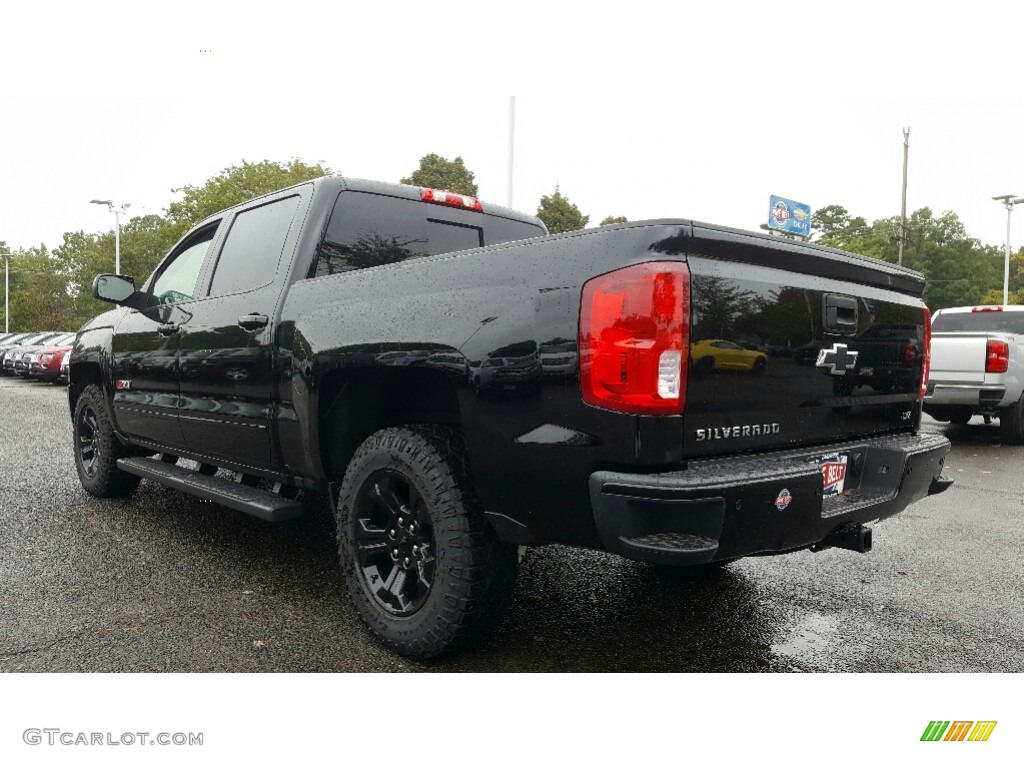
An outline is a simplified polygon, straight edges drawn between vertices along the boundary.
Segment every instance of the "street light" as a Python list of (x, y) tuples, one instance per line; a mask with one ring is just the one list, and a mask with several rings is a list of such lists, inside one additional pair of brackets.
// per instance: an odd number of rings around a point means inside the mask
[(1008, 289), (1010, 254), (1011, 218), (1014, 205), (1020, 203), (1024, 203), (1024, 198), (1019, 198), (1012, 194), (993, 197), (992, 199), (998, 201), (1003, 202), (1007, 210), (1007, 230), (1005, 246), (1004, 275), (1003, 298), (1003, 306), (1008, 305)]
[(124, 213), (126, 206), (116, 207), (111, 200), (100, 200), (94, 199), (89, 202), (93, 204), (107, 205), (109, 211), (115, 214), (115, 273), (120, 275), (119, 239), (119, 218), (120, 214)]

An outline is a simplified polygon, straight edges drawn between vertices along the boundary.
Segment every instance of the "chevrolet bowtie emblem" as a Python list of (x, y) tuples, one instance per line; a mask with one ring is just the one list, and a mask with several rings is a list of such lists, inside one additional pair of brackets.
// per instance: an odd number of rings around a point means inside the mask
[(830, 349), (820, 349), (815, 367), (829, 369), (830, 375), (841, 376), (855, 368), (858, 352), (849, 350), (846, 344), (837, 343)]

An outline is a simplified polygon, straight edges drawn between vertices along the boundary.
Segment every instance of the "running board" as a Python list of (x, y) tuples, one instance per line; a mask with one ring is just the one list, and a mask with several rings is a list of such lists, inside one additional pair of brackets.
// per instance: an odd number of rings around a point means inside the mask
[(158, 459), (146, 458), (122, 458), (117, 461), (118, 468), (124, 471), (192, 495), (271, 522), (277, 522), (297, 518), (303, 514), (304, 508), (302, 503), (259, 488), (249, 486), (213, 476), (209, 476)]

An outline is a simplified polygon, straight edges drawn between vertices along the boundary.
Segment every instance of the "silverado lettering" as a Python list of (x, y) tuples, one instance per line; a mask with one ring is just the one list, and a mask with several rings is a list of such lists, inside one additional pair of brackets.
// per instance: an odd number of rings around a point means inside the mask
[(777, 434), (780, 432), (780, 426), (777, 422), (770, 424), (759, 424), (728, 427), (700, 428), (696, 429), (696, 441), (701, 441), (722, 439), (732, 437), (744, 437)]
[[(341, 572), (358, 613), (383, 646), (414, 659), (436, 657), (493, 625), (512, 592), (521, 546), (557, 544), (601, 550), (666, 568), (715, 567), (744, 556), (836, 547), (868, 551), (872, 533), (863, 524), (891, 517), (911, 503), (949, 487), (940, 471), (950, 443), (942, 436), (918, 431), (929, 353), (922, 275), (901, 267), (813, 245), (679, 219), (634, 222), (549, 236), (539, 219), (462, 195), (332, 176), (294, 186), (224, 210), (197, 223), (138, 286), (130, 276), (98, 275), (92, 295), (115, 305), (79, 330), (72, 350), (68, 393), (74, 458), (82, 486), (95, 497), (127, 496), (143, 479), (273, 522), (302, 515), (310, 498), (325, 498), (333, 512)], [(842, 493), (826, 494), (818, 464), (827, 456), (852, 457)], [(823, 375), (815, 361), (838, 344), (869, 367)], [(890, 466), (906, 470), (886, 473), (863, 469)]]

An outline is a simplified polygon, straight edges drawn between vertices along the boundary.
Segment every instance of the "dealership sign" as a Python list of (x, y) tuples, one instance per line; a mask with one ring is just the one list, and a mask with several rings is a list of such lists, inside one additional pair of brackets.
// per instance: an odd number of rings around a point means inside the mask
[(776, 195), (771, 195), (770, 200), (768, 222), (768, 228), (806, 237), (810, 236), (811, 212), (810, 206), (780, 197)]

